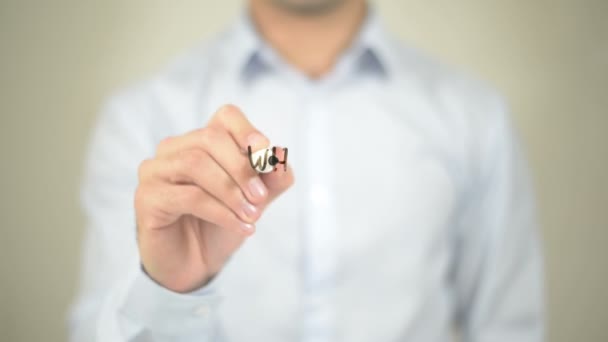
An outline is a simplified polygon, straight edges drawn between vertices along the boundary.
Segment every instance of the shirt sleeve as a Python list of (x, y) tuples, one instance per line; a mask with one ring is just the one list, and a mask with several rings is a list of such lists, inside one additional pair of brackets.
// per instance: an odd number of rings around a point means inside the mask
[[(153, 129), (145, 125), (155, 121), (144, 116), (155, 112), (152, 108), (136, 108), (136, 98), (122, 96), (111, 100), (105, 107), (95, 127), (89, 150), (82, 187), (81, 200), (87, 224), (85, 231), (79, 293), (71, 309), (69, 317), (69, 331), (70, 341), (124, 342), (131, 341), (201, 341), (214, 340), (215, 310), (219, 299), (213, 281), (201, 289), (189, 294), (181, 294), (170, 291), (151, 280), (141, 268), (137, 247), (133, 196), (137, 183), (137, 168), (142, 160), (153, 155), (156, 142)], [(141, 104), (152, 102), (142, 99)]]
[(476, 138), (471, 149), (474, 161), (470, 173), (470, 183), (466, 190), (456, 234), (456, 253), (453, 277), (458, 321), (464, 342), (505, 342), (509, 341), (532, 342), (542, 341), (544, 333), (543, 269), (539, 236), (537, 228), (533, 192), (526, 164), (509, 121), (506, 107), (501, 100), (496, 100), (484, 109), (484, 113), (475, 124), (477, 128)]

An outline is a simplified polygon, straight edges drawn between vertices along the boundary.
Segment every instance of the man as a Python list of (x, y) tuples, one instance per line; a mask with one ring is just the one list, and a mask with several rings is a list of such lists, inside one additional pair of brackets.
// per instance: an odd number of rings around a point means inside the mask
[[(543, 332), (541, 261), (528, 176), (501, 98), (483, 85), (397, 43), (382, 28), (364, 0), (250, 0), (247, 14), (230, 30), (207, 45), (189, 53), (153, 79), (114, 96), (104, 110), (93, 137), (82, 197), (88, 220), (81, 294), (72, 312), (70, 330), (73, 341), (446, 341), (458, 334), (463, 341), (541, 341)], [(250, 145), (253, 151), (273, 145), (288, 148), (287, 168), (261, 175), (253, 171), (246, 151)], [(285, 158), (280, 147), (277, 158)]]

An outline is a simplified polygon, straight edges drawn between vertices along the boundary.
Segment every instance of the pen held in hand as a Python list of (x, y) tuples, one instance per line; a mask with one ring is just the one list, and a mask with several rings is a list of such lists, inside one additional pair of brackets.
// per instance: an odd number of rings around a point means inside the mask
[(277, 147), (275, 146), (259, 150), (253, 153), (250, 144), (248, 147), (248, 155), (251, 167), (259, 173), (269, 173), (273, 171), (277, 171), (276, 165), (283, 164), (284, 171), (287, 171), (287, 166), (288, 148), (283, 148), (283, 160), (279, 159), (276, 154)]

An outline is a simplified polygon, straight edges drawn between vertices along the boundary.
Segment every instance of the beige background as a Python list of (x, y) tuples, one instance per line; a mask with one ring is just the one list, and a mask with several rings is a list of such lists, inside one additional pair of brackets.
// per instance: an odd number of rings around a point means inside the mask
[[(117, 0), (91, 1), (0, 0), (0, 203), (1, 223), (0, 341), (65, 341), (64, 316), (75, 287), (83, 222), (77, 205), (78, 184), (85, 142), (100, 102), (111, 90), (151, 73), (174, 55), (225, 25), (239, 10), (241, 1), (204, 1)], [(546, 249), (550, 326), (549, 341), (608, 341), (607, 286), (608, 250), (608, 139), (605, 133), (608, 124), (608, 0), (487, 1), (483, 0), (388, 1), (376, 1), (389, 26), (405, 40), (493, 83), (510, 98), (517, 125), (521, 131), (535, 175)]]

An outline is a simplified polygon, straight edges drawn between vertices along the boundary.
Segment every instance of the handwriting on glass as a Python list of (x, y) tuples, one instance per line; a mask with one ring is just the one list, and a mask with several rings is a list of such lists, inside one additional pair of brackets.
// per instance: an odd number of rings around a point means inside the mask
[(285, 172), (287, 170), (287, 166), (288, 148), (283, 148), (283, 160), (281, 161), (276, 155), (276, 147), (268, 148), (254, 152), (252, 152), (251, 146), (248, 146), (248, 155), (250, 163), (252, 168), (258, 172), (264, 173), (268, 173), (273, 171), (277, 171), (277, 165), (282, 164)]

